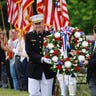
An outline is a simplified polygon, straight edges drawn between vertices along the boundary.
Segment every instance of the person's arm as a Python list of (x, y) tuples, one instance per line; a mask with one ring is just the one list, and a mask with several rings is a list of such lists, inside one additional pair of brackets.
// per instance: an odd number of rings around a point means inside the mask
[[(47, 58), (46, 58), (39, 54), (34, 51), (34, 45), (33, 47), (31, 41), (30, 43), (29, 35), (26, 35), (25, 44), (25, 48), (26, 52), (28, 55), (29, 59), (36, 63), (44, 63), (44, 62), (48, 64), (51, 64), (51, 60)], [(32, 38), (31, 37), (31, 39), (32, 39)]]
[(19, 44), (18, 55), (24, 57), (28, 57), (28, 56), (25, 50), (25, 42), (23, 38), (22, 37), (21, 42), (20, 46)]

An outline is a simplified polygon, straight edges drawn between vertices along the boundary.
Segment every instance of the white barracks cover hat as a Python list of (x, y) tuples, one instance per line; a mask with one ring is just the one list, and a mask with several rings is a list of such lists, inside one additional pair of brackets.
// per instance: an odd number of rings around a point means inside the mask
[(31, 17), (30, 17), (33, 23), (37, 23), (42, 21), (43, 19), (44, 21), (44, 15), (42, 14), (37, 14), (39, 15), (35, 15)]

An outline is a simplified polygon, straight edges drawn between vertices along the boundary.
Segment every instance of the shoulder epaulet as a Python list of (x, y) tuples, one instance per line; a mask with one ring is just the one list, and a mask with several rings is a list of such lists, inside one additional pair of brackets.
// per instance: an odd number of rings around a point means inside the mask
[(27, 35), (33, 34), (33, 31), (31, 31), (26, 34)]

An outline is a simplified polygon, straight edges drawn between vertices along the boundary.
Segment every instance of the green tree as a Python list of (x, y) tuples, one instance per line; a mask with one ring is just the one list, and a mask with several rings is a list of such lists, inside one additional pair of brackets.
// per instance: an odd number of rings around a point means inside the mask
[(96, 14), (95, 16), (96, 12), (96, 9), (95, 11), (96, 7), (96, 1), (94, 0), (70, 0), (67, 2), (69, 14), (71, 25), (72, 26), (76, 26), (82, 29), (85, 33), (86, 34), (92, 34), (92, 28), (95, 23), (96, 25)]

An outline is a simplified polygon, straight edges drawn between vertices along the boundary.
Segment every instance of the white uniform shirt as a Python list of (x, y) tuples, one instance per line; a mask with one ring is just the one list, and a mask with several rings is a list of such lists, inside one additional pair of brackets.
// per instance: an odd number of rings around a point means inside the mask
[[(25, 47), (25, 42), (23, 38), (19, 39), (18, 38), (18, 43), (14, 51), (15, 53), (15, 55), (19, 55), (21, 57), (20, 60), (22, 62), (26, 56), (27, 52), (26, 54)], [(22, 50), (20, 51), (24, 54), (22, 56), (19, 51), (20, 47)]]
[(9, 39), (8, 42), (8, 46), (12, 48), (12, 52), (14, 53), (13, 59), (13, 63), (14, 63), (16, 52), (16, 47), (18, 43), (18, 39), (14, 40), (14, 41), (11, 39)]

